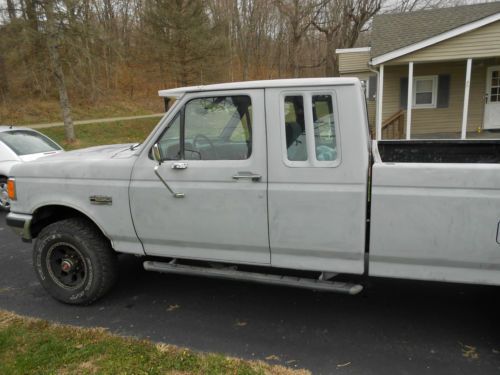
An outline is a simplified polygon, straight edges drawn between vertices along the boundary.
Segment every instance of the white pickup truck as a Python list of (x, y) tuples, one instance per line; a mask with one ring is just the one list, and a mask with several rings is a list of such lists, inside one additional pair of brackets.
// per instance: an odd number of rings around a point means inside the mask
[(41, 283), (54, 298), (67, 303), (88, 305), (111, 288), (117, 274), (116, 253), (126, 253), (144, 257), (144, 267), (148, 270), (254, 281), (355, 294), (363, 289), (358, 275), (500, 285), (500, 141), (370, 141), (363, 89), (357, 78), (324, 78), (244, 82), (180, 88), (158, 92), (174, 104), (143, 144), (96, 147), (65, 153), (14, 167), (8, 185), (12, 206), (6, 222), (28, 241), (34, 240), (34, 267)]

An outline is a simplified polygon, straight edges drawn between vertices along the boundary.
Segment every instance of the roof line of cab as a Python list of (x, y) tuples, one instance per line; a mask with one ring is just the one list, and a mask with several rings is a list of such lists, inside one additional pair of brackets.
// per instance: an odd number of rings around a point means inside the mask
[(265, 80), (234, 82), (217, 84), (183, 87), (157, 91), (160, 97), (180, 97), (186, 93), (191, 92), (216, 91), (248, 89), (277, 88), (305, 87), (310, 86), (344, 85), (352, 85), (359, 82), (358, 78), (344, 77), (333, 77), (329, 78), (305, 78), (287, 79)]

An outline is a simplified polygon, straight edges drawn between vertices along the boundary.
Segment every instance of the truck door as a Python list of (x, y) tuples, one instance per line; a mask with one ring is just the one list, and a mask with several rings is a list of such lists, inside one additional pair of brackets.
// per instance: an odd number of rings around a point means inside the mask
[(364, 268), (365, 234), (368, 165), (369, 160), (366, 116), (361, 91), (355, 84), (348, 86), (322, 87), (293, 89), (266, 89), (266, 104), (268, 143), (268, 195), (271, 259), (271, 264), (278, 267), (361, 274)]
[[(130, 190), (131, 211), (137, 233), (148, 255), (196, 259), (262, 264), (270, 264), (267, 212), (267, 178), (264, 100), (264, 90), (246, 90), (242, 92), (233, 90), (226, 92), (202, 92), (186, 94), (164, 121), (163, 129), (149, 143), (134, 167)], [(165, 161), (157, 169), (158, 177), (153, 171), (157, 164), (152, 158), (151, 150), (154, 143), (158, 144)]]

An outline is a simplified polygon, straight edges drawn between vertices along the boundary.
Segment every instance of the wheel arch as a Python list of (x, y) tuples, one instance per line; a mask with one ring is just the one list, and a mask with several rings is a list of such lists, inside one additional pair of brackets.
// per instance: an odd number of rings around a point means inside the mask
[(110, 238), (98, 223), (87, 214), (76, 208), (64, 205), (56, 204), (52, 204), (39, 207), (34, 210), (32, 215), (32, 219), (30, 227), (31, 237), (36, 238), (42, 229), (51, 224), (65, 219), (74, 218), (81, 218), (88, 222), (92, 226), (112, 245), (112, 242)]

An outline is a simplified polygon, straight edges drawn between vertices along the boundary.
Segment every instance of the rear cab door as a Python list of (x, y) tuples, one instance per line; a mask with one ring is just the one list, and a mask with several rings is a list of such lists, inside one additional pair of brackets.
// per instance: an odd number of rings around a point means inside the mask
[(367, 122), (361, 85), (351, 81), (345, 84), (327, 86), (280, 88), (266, 89), (266, 105), (268, 144), (268, 200), (271, 258), (271, 265), (278, 267), (359, 274), (364, 272), (364, 265), (369, 147)]

